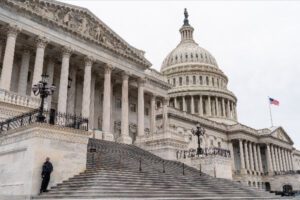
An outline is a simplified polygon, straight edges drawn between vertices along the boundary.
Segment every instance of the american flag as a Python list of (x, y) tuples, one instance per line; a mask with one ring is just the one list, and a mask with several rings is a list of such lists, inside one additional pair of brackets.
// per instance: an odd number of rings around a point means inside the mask
[(275, 99), (269, 97), (269, 101), (271, 105), (272, 104), (278, 106), (279, 106), (279, 101)]

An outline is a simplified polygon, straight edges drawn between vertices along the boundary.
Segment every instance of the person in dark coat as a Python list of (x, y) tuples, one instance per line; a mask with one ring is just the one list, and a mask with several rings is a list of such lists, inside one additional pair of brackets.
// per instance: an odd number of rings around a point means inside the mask
[(50, 175), (53, 170), (53, 167), (49, 157), (47, 157), (45, 162), (44, 163), (42, 168), (42, 172), (41, 175), (43, 180), (42, 181), (40, 192), (40, 193), (44, 192), (48, 192), (47, 188), (50, 180)]

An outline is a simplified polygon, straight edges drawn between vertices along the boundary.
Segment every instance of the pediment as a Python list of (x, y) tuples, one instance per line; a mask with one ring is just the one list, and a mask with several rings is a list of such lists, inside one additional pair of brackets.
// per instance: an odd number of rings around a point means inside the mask
[(144, 52), (135, 48), (131, 46), (124, 40), (114, 32), (105, 24), (91, 12), (88, 9), (64, 3), (52, 0), (2, 0), (2, 4), (3, 3), (12, 8), (15, 8), (18, 12), (22, 11), (26, 13), (42, 19), (44, 21), (49, 22), (54, 25), (80, 37), (91, 42), (98, 44), (107, 49), (123, 56), (141, 64), (146, 68), (150, 67), (151, 63), (144, 57)]
[(282, 127), (280, 127), (276, 128), (276, 129), (272, 131), (270, 135), (273, 136), (273, 137), (288, 143), (293, 143), (293, 141), (291, 139)]

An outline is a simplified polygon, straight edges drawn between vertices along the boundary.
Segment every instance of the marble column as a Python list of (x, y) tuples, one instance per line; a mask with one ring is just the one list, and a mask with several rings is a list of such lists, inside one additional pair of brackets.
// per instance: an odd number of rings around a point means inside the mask
[(91, 83), (90, 92), (90, 101), (89, 112), (90, 110), (89, 115), (89, 129), (95, 129), (96, 126), (95, 121), (95, 90), (96, 82), (96, 78), (95, 74), (92, 73), (91, 77), (91, 81), (90, 85)]
[(178, 109), (177, 101), (177, 97), (174, 97), (174, 108)]
[(245, 170), (245, 164), (244, 155), (243, 146), (243, 142), (240, 138), (239, 142), (240, 154), (241, 167), (241, 171), (244, 170)]
[(253, 146), (254, 159), (255, 167), (255, 171), (259, 172), (260, 171), (259, 168), (258, 164), (257, 149), (257, 144), (254, 143)]
[(203, 102), (202, 95), (200, 95), (199, 98), (198, 112), (200, 116), (203, 116)]
[(69, 68), (70, 57), (73, 50), (69, 47), (63, 47), (62, 52), (62, 64), (61, 68), (60, 81), (58, 95), (58, 104), (57, 109), (58, 107), (58, 112), (62, 113), (66, 113), (67, 110), (66, 110), (68, 87)]
[(169, 100), (168, 98), (164, 98), (163, 101), (163, 130), (164, 134), (166, 134), (168, 130), (169, 125), (168, 120), (168, 104)]
[(277, 171), (276, 162), (275, 156), (274, 147), (273, 145), (270, 145), (270, 148), (272, 160), (273, 170), (276, 171)]
[(216, 110), (216, 115), (217, 117), (220, 116), (220, 112), (219, 105), (218, 97), (215, 97), (215, 101), (216, 105), (215, 104)]
[(231, 159), (231, 164), (233, 172), (234, 171), (236, 170), (235, 165), (234, 152), (233, 145), (232, 141), (229, 141), (228, 145), (229, 147)]
[(281, 151), (282, 151), (282, 157), (284, 169), (284, 171), (287, 171), (287, 166), (284, 152), (285, 150), (283, 147)]
[(227, 102), (226, 106), (227, 104), (227, 117), (230, 118), (231, 118), (230, 115), (230, 100), (228, 98)]
[(185, 96), (182, 96), (183, 110), (185, 113), (187, 111), (187, 107), (186, 103)]
[(150, 121), (151, 119), (150, 124), (151, 132), (152, 134), (156, 132), (156, 113), (155, 109), (156, 103), (156, 96), (153, 94), (152, 93), (151, 100), (151, 116)]
[(212, 108), (211, 103), (211, 98), (212, 97), (208, 96), (207, 110), (207, 114), (208, 116), (212, 116), (211, 109), (212, 111), (211, 106)]
[(289, 157), (291, 165), (291, 170), (294, 170), (293, 157), (292, 151), (290, 152), (289, 153)]
[(261, 154), (260, 145), (257, 145), (258, 159), (259, 167), (259, 171), (262, 172), (263, 172), (263, 168), (262, 163)]
[(234, 115), (234, 119), (237, 120), (237, 115), (236, 104), (234, 104), (234, 111), (233, 109)]
[(143, 136), (144, 134), (144, 108), (145, 110), (144, 103), (144, 81), (143, 79), (139, 79), (138, 82), (138, 118), (137, 122), (138, 126), (138, 130), (137, 135), (139, 136)]
[(76, 94), (76, 85), (77, 79), (76, 81), (77, 75), (77, 70), (76, 66), (72, 66), (72, 69), (70, 69), (70, 77), (72, 81), (71, 82), (70, 88), (68, 90), (68, 95), (67, 100), (68, 98), (67, 108), (67, 112), (73, 115), (75, 114), (75, 110)]
[(0, 38), (0, 63), (2, 63), (3, 55), (3, 51), (5, 44), (5, 39), (4, 38)]
[(284, 155), (287, 169), (288, 172), (290, 170), (290, 166), (287, 154), (287, 150), (285, 148), (284, 153)]
[(110, 65), (105, 65), (104, 68), (104, 78), (103, 97), (103, 109), (102, 116), (102, 129), (104, 136), (105, 137), (109, 135), (112, 136), (111, 140), (113, 140), (113, 135), (111, 132), (110, 126), (111, 120), (111, 89), (112, 91), (111, 84), (111, 78), (112, 66)]
[(28, 72), (29, 68), (30, 60), (30, 50), (26, 48), (27, 49), (23, 49), (23, 51), (21, 63), (21, 67), (19, 75), (18, 89), (18, 93), (22, 95), (26, 95), (27, 87)]
[(282, 171), (282, 167), (280, 158), (280, 154), (279, 149), (276, 145), (275, 150), (275, 154), (277, 161), (277, 165), (278, 167), (277, 166), (278, 171)]
[(223, 115), (221, 116), (226, 117), (225, 105), (225, 101), (223, 97), (222, 100), (222, 109)]
[(129, 111), (128, 113), (129, 106), (129, 102), (128, 98), (129, 86), (128, 84), (129, 74), (125, 72), (122, 75), (122, 106), (121, 125), (121, 135), (118, 139), (118, 142), (128, 144), (132, 144), (132, 139), (129, 135)]
[[(48, 59), (47, 68), (47, 75), (49, 76), (48, 80), (48, 84), (49, 86), (53, 85), (54, 71), (55, 64), (52, 58), (50, 58)], [(47, 107), (49, 111), (52, 107), (51, 108), (52, 99), (52, 95), (49, 95), (47, 98)]]
[(280, 146), (278, 150), (279, 152), (279, 158), (281, 167), (281, 171), (285, 171), (282, 157), (282, 150)]
[[(48, 40), (44, 37), (40, 37), (40, 36), (35, 39), (36, 45), (36, 52), (34, 68), (33, 76), (32, 81), (32, 86), (38, 83), (42, 78), (41, 76), (43, 73), (44, 59), (45, 49), (48, 42)], [(32, 90), (31, 92), (31, 96), (35, 96)]]
[(5, 52), (3, 62), (2, 68), (1, 79), (0, 85), (2, 89), (7, 90), (9, 91), (10, 89), (12, 75), (13, 65), (15, 50), (16, 39), (20, 29), (19, 27), (10, 25), (10, 26), (7, 27), (7, 36)]
[(254, 170), (254, 166), (253, 153), (253, 149), (252, 142), (249, 142), (249, 146), (250, 158), (250, 166), (251, 166), (250, 168), (253, 172)]
[(194, 96), (192, 94), (191, 97), (191, 114), (194, 114), (195, 112), (194, 100)]
[(276, 169), (277, 171), (281, 171), (280, 168), (278, 154), (277, 146), (272, 147), (274, 148), (275, 160), (276, 165)]
[(267, 144), (267, 149), (265, 150), (267, 150), (266, 154), (267, 158), (268, 172), (271, 173), (273, 172), (272, 162), (271, 159), (270, 144)]
[(246, 168), (248, 170), (252, 169), (250, 168), (249, 159), (248, 147), (248, 143), (246, 140), (244, 143), (245, 154)]
[(88, 56), (84, 58), (84, 64), (85, 62), (84, 71), (83, 89), (82, 98), (82, 117), (87, 118), (91, 117), (90, 116), (90, 108), (91, 98), (90, 100), (91, 92), (91, 85), (92, 69), (93, 61), (94, 61), (92, 57), (88, 57)]

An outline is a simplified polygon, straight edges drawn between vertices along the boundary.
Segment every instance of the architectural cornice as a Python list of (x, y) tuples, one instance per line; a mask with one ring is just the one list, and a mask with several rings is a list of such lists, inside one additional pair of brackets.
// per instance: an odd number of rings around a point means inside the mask
[(144, 52), (132, 47), (124, 40), (114, 32), (105, 24), (87, 9), (55, 1), (43, 0), (28, 0), (24, 2), (16, 0), (3, 0), (1, 3), (3, 8), (8, 8), (26, 16), (30, 16), (31, 20), (37, 19), (42, 20), (43, 24), (48, 23), (57, 28), (59, 28), (85, 40), (101, 46), (108, 50), (133, 61), (147, 68), (151, 66), (151, 63), (143, 56)]

